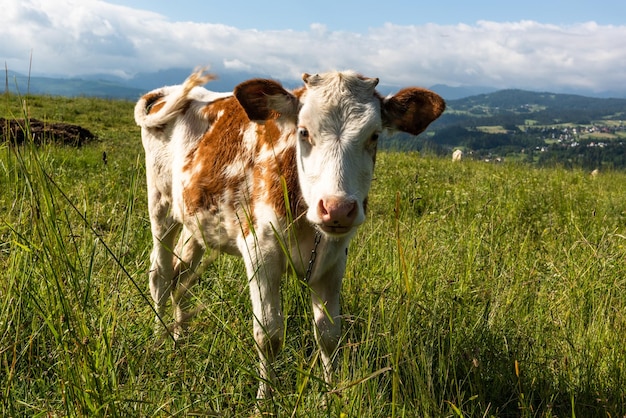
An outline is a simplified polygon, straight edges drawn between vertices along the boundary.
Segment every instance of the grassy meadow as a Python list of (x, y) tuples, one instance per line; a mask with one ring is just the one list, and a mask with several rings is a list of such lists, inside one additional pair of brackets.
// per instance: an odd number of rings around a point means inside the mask
[(251, 313), (243, 264), (236, 258), (223, 256), (205, 273), (194, 291), (200, 311), (183, 342), (155, 337), (147, 277), (151, 245), (140, 134), (132, 119), (133, 103), (84, 98), (2, 96), (0, 116), (14, 118), (32, 117), (46, 121), (76, 123), (94, 132), (100, 140), (79, 148), (51, 144), (14, 146), (0, 142), (0, 416), (62, 417), (67, 416), (147, 417), (152, 416), (415, 417), (626, 417), (626, 172), (602, 172), (596, 178), (581, 170), (539, 169), (512, 162), (496, 165), (472, 161), (457, 162), (418, 154), (380, 153), (371, 195), (369, 217), (352, 243), (342, 296), (343, 340), (337, 355), (336, 387), (325, 386), (313, 338), (308, 293), (298, 277), (285, 277), (282, 290), (287, 326), (286, 342), (277, 364), (278, 379), (273, 398), (255, 406), (257, 356), (251, 332)]

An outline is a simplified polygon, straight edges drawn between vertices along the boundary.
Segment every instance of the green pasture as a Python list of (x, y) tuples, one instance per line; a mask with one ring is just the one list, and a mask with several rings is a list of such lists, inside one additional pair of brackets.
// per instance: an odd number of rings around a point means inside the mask
[(454, 162), (416, 153), (380, 153), (370, 198), (369, 215), (352, 244), (342, 294), (343, 338), (337, 356), (336, 384), (326, 387), (313, 338), (308, 292), (299, 277), (285, 276), (282, 289), (288, 336), (277, 364), (277, 382), (273, 399), (256, 404), (257, 356), (251, 330), (252, 320), (243, 264), (236, 258), (223, 256), (203, 275), (193, 294), (200, 311), (182, 342), (156, 336), (147, 282), (151, 244), (146, 202), (144, 161), (139, 132), (132, 119), (133, 103), (83, 98), (27, 97), (3, 96), (0, 116), (75, 123), (91, 130), (99, 139), (78, 149), (45, 141), (43, 145), (0, 143), (0, 415), (16, 417), (167, 417), (171, 416), (388, 417), (624, 417), (626, 413), (626, 172), (601, 172), (596, 178), (581, 170), (539, 169), (520, 163), (489, 164), (477, 161)]

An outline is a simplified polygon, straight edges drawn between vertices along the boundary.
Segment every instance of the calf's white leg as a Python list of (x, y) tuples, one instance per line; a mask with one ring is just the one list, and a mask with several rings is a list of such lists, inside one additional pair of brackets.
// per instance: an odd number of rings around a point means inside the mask
[(325, 382), (332, 385), (334, 364), (333, 358), (339, 342), (341, 334), (340, 293), (347, 260), (347, 247), (349, 240), (335, 240), (323, 242), (316, 258), (321, 258), (316, 265), (309, 283), (313, 311), (315, 338), (320, 349)]
[(153, 300), (156, 313), (156, 329), (159, 330), (166, 304), (172, 291), (173, 280), (175, 275), (174, 268), (174, 242), (180, 230), (180, 224), (175, 221), (169, 214), (170, 204), (163, 200), (160, 193), (156, 190), (148, 195), (149, 203), (149, 211), (151, 223), (151, 229), (153, 240), (153, 247), (150, 258), (151, 262), (149, 274), (149, 280), (150, 292)]
[[(174, 338), (178, 339), (182, 331), (186, 326), (188, 321), (194, 316), (195, 312), (190, 310), (190, 290), (196, 283), (203, 270), (201, 263), (205, 251), (202, 245), (187, 232), (184, 227), (176, 247), (176, 260), (174, 268), (175, 275), (173, 281), (173, 289), (171, 293), (172, 306), (174, 313), (175, 322), (174, 333)], [(205, 266), (213, 261), (217, 255), (212, 252), (205, 259)]]
[(263, 250), (256, 237), (249, 237), (240, 247), (246, 267), (249, 283), (249, 289), (253, 313), (253, 332), (260, 361), (259, 366), (260, 380), (257, 399), (265, 399), (271, 397), (271, 385), (274, 378), (273, 363), (282, 346), (284, 338), (284, 321), (281, 307), (280, 292), (280, 282), (283, 272), (284, 259), (278, 245), (274, 244)]

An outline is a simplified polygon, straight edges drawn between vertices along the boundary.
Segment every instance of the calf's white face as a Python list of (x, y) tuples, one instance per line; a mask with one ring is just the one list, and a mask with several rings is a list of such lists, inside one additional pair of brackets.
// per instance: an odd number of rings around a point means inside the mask
[(365, 207), (373, 173), (378, 135), (382, 129), (381, 100), (375, 91), (378, 79), (363, 78), (354, 73), (343, 72), (312, 76), (305, 74), (303, 78), (306, 88), (300, 100), (301, 106), (297, 122), (297, 164), (302, 195), (308, 206), (306, 217), (326, 234), (339, 237), (352, 233), (365, 219)]

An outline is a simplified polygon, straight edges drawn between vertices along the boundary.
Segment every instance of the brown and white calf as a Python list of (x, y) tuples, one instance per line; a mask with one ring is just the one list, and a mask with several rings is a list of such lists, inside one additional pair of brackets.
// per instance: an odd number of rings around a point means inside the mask
[(135, 120), (142, 129), (142, 140), (145, 149), (149, 208), (154, 247), (151, 254), (150, 290), (160, 322), (168, 298), (172, 300), (178, 332), (189, 316), (188, 289), (194, 284), (204, 256), (211, 260), (220, 252), (242, 256), (245, 261), (253, 310), (253, 331), (260, 359), (260, 399), (269, 395), (273, 360), (282, 346), (285, 323), (281, 310), (280, 281), (287, 268), (293, 268), (302, 278), (306, 274), (311, 252), (315, 249), (316, 260), (307, 276), (313, 305), (315, 338), (320, 348), (326, 382), (331, 382), (332, 358), (340, 337), (340, 292), (347, 259), (347, 247), (358, 226), (364, 222), (379, 136), (384, 129), (419, 134), (444, 111), (445, 102), (433, 92), (418, 88), (405, 88), (393, 96), (383, 97), (376, 91), (378, 80), (347, 71), (303, 76), (304, 86), (290, 92), (273, 80), (255, 79), (240, 83), (232, 93), (214, 93), (200, 87), (213, 77), (202, 72), (193, 73), (182, 85), (160, 88), (144, 95), (135, 106)]

